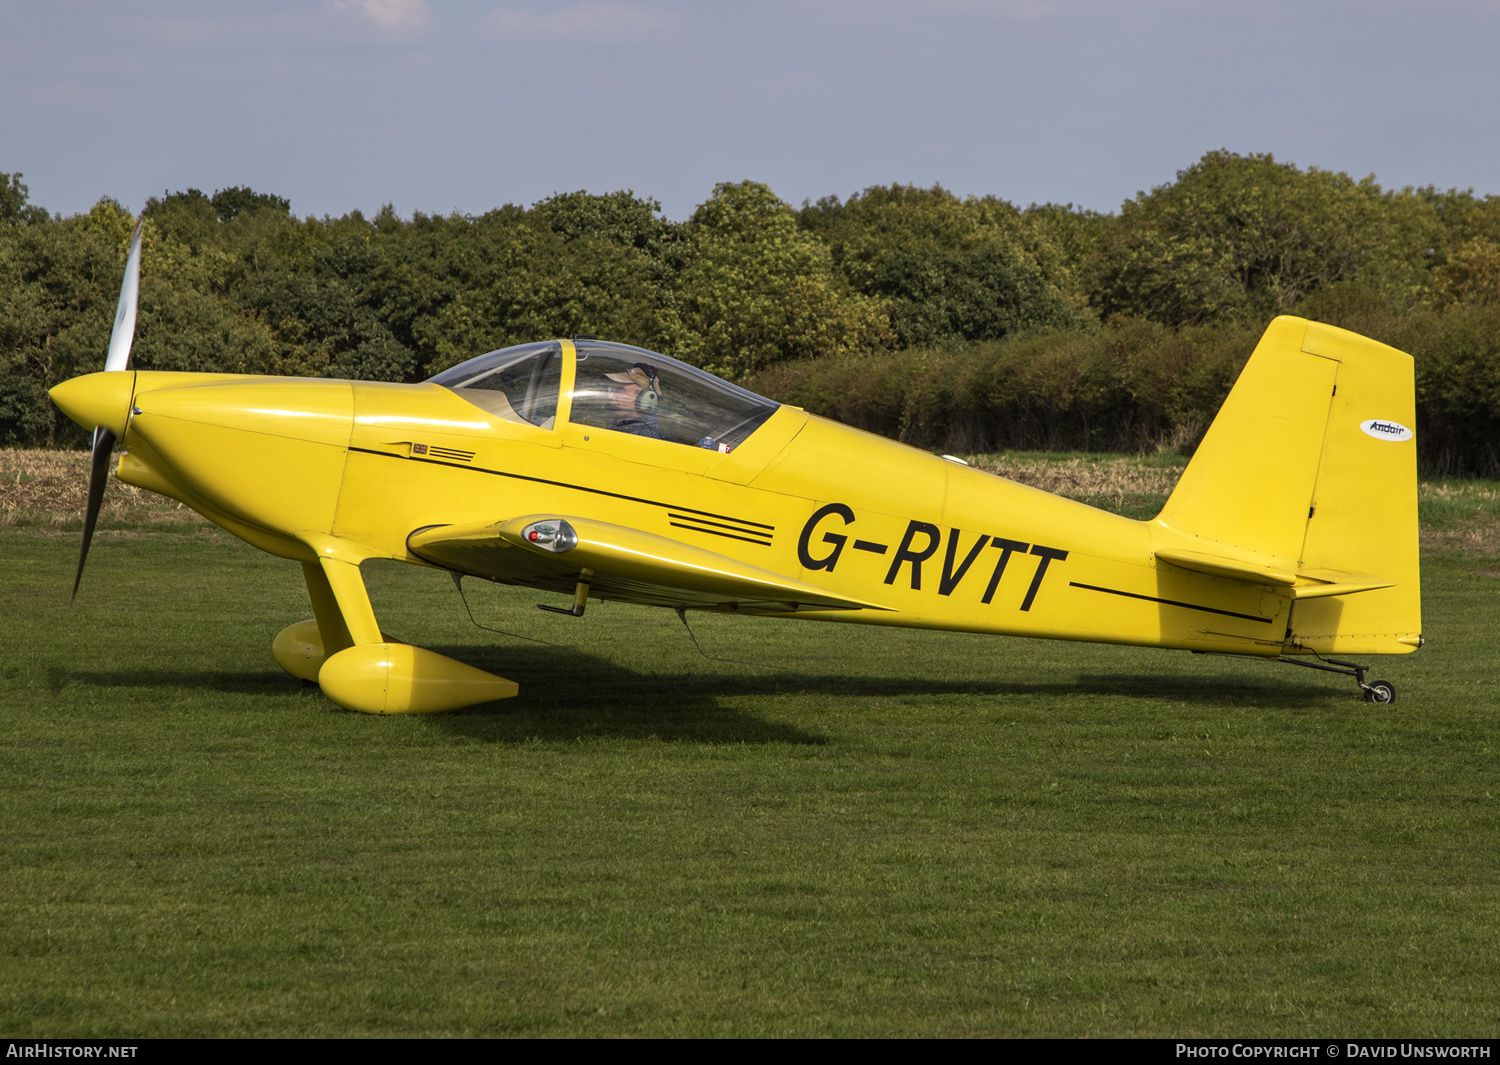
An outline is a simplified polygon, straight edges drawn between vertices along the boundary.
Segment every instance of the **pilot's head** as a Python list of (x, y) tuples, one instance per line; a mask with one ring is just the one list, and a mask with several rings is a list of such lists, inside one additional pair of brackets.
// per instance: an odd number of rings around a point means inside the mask
[(660, 397), (660, 387), (655, 368), (648, 364), (636, 363), (629, 370), (618, 373), (608, 373), (604, 375), (611, 383), (609, 401), (612, 410), (621, 415), (630, 417), (655, 413)]

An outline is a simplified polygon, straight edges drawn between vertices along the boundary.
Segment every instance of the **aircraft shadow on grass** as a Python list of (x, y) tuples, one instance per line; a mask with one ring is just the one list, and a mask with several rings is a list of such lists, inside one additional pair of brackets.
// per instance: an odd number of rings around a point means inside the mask
[[(1163, 675), (1159, 673), (1079, 675), (1074, 681), (1037, 682), (813, 673), (755, 663), (758, 674), (647, 672), (561, 646), (475, 648), (454, 646), (439, 649), (483, 668), (502, 668), (521, 685), (521, 697), (427, 718), (432, 726), (465, 738), (504, 743), (596, 737), (635, 738), (725, 744), (756, 743), (827, 744), (830, 737), (791, 723), (769, 720), (729, 704), (742, 697), (797, 696), (864, 698), (968, 696), (1001, 700), (1082, 697), (1183, 701), (1223, 710), (1251, 705), (1269, 709), (1310, 709), (1342, 695), (1332, 685), (1270, 677), (1249, 681), (1237, 676)], [(66, 671), (66, 681), (100, 687), (193, 689), (242, 695), (283, 697), (298, 691), (315, 692), (276, 670), (244, 671), (157, 669), (107, 672)]]
[(1330, 682), (1309, 681), (1302, 678), (1288, 679), (1269, 670), (1266, 677), (1248, 681), (1244, 677), (1227, 674), (1214, 676), (1158, 673), (1079, 675), (1073, 685), (1056, 685), (1059, 690), (1145, 700), (1189, 701), (1212, 707), (1233, 707), (1255, 705), (1270, 709), (1308, 709), (1322, 706), (1331, 700), (1334, 705), (1347, 705), (1347, 689)]

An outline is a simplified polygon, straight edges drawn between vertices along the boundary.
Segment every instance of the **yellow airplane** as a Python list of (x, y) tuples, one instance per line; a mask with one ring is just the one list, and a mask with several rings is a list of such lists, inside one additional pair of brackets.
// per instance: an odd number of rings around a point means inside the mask
[(118, 479), (175, 498), (255, 547), (301, 564), (315, 617), (282, 630), (272, 648), (279, 665), (348, 709), (378, 714), (442, 711), (516, 695), (516, 683), (382, 634), (359, 571), (366, 559), (393, 559), (572, 597), (546, 608), (582, 617), (589, 598), (694, 610), (1174, 648), (1290, 661), (1353, 676), (1369, 701), (1392, 702), (1391, 684), (1365, 681), (1367, 667), (1321, 656), (1407, 653), (1421, 646), (1412, 357), (1342, 329), (1285, 316), (1273, 320), (1157, 519), (1133, 521), (776, 403), (661, 354), (582, 336), (494, 350), (417, 384), (127, 370), (140, 254), (138, 226), (105, 370), (58, 384), (50, 396), (75, 422), (95, 430), (94, 468), (77, 577), (81, 576), (113, 448), (123, 442)]

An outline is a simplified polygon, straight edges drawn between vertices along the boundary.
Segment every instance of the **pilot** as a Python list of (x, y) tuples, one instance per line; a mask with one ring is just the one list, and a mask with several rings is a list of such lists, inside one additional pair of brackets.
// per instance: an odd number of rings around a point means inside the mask
[(611, 428), (618, 431), (655, 439), (668, 439), (659, 429), (657, 412), (660, 401), (660, 385), (655, 367), (644, 363), (636, 363), (627, 371), (620, 373), (608, 373), (604, 375), (611, 383), (608, 402), (611, 411), (618, 419)]

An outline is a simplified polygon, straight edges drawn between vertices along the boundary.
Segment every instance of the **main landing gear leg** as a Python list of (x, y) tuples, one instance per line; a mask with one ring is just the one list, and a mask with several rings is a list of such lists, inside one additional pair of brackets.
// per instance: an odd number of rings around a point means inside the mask
[(1389, 681), (1375, 680), (1367, 683), (1365, 678), (1370, 667), (1332, 659), (1322, 659), (1318, 662), (1308, 662), (1294, 658), (1284, 657), (1279, 660), (1289, 664), (1331, 672), (1353, 677), (1361, 690), (1365, 701), (1370, 703), (1391, 704), (1396, 700), (1395, 688)]
[(316, 682), (328, 699), (348, 709), (372, 714), (434, 713), (517, 695), (517, 683), (427, 650), (395, 641), (379, 628), (357, 564), (327, 557), (302, 564), (316, 619), (290, 626), (277, 637), (272, 650), (279, 664), (296, 678)]

